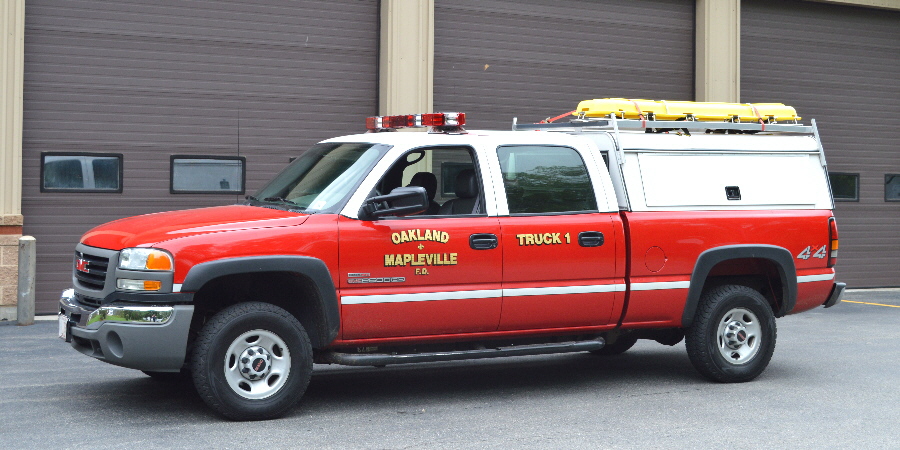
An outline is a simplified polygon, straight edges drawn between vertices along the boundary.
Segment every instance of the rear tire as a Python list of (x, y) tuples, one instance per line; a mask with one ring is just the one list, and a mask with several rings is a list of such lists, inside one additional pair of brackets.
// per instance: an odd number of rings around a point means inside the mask
[(276, 418), (284, 414), (298, 402), (307, 388), (312, 370), (312, 350), (307, 333), (297, 319), (283, 309), (268, 303), (250, 302), (231, 306), (214, 315), (202, 328), (193, 347), (191, 369), (195, 386), (200, 397), (216, 412), (232, 420), (262, 420)]
[(777, 334), (775, 318), (770, 305), (760, 293), (748, 287), (739, 285), (726, 285), (714, 289), (703, 295), (693, 323), (687, 330), (685, 341), (689, 358), (694, 367), (705, 377), (718, 382), (745, 382), (754, 379), (765, 370), (774, 352)]

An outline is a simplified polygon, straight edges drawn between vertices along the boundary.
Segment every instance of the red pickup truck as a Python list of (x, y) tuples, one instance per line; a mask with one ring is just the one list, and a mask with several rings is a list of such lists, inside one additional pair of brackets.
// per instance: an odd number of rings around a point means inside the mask
[[(814, 125), (621, 119), (615, 116), (541, 125), (514, 125), (514, 131), (465, 131), (463, 113), (370, 118), (369, 133), (333, 138), (312, 146), (244, 204), (128, 217), (90, 229), (76, 246), (72, 286), (60, 299), (59, 334), (78, 351), (108, 363), (138, 369), (154, 377), (190, 376), (202, 398), (217, 412), (236, 421), (275, 418), (293, 407), (306, 390), (314, 363), (381, 366), (391, 364), (584, 351), (606, 356), (626, 351), (640, 338), (673, 346), (684, 339), (691, 362), (703, 376), (722, 382), (750, 381), (765, 369), (775, 348), (777, 318), (838, 302), (845, 286), (834, 279), (838, 240), (824, 158)], [(407, 126), (431, 126), (431, 133), (385, 132)]]

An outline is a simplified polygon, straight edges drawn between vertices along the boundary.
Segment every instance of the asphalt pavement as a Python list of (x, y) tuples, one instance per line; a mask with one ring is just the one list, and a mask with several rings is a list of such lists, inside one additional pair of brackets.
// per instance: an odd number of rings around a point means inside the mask
[(299, 405), (284, 418), (267, 422), (241, 423), (225, 421), (212, 413), (188, 385), (159, 383), (137, 371), (111, 366), (82, 355), (56, 337), (56, 321), (47, 319), (32, 326), (0, 325), (0, 448), (342, 448), (576, 448), (858, 448), (875, 449), (900, 448), (900, 369), (900, 290), (851, 290), (839, 305), (778, 319), (778, 344), (768, 369), (754, 382), (724, 385), (704, 380), (690, 365), (682, 343), (671, 348), (642, 340), (626, 354), (614, 357), (570, 354), (372, 368), (316, 366), (308, 392)]

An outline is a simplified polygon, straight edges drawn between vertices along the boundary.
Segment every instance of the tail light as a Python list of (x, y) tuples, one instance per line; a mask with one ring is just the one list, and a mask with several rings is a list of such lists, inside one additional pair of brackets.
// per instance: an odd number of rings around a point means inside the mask
[(829, 219), (829, 244), (828, 267), (834, 267), (837, 259), (839, 246), (838, 231), (834, 216)]

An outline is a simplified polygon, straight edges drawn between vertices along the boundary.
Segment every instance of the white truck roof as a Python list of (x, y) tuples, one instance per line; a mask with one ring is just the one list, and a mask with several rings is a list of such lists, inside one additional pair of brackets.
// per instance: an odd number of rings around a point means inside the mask
[[(384, 132), (358, 134), (333, 138), (323, 142), (366, 142), (386, 144), (406, 149), (426, 146), (463, 145), (486, 149), (504, 145), (546, 145), (567, 146), (598, 155), (593, 160), (601, 167), (606, 160), (618, 208), (633, 211), (805, 209), (833, 209), (823, 151), (812, 127), (797, 125), (783, 125), (784, 129), (797, 129), (801, 133), (709, 134), (695, 131), (691, 134), (671, 132), (665, 133), (652, 133), (618, 130), (556, 127), (542, 131), (502, 131), (472, 130), (462, 133)], [(521, 125), (520, 130), (537, 125)]]

